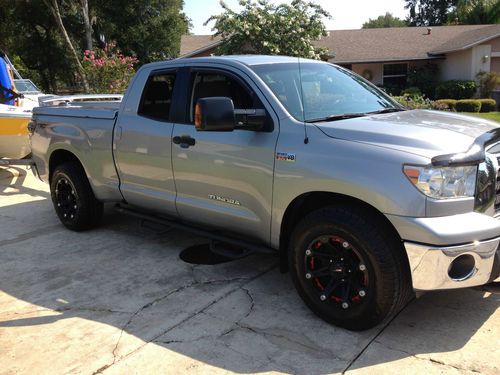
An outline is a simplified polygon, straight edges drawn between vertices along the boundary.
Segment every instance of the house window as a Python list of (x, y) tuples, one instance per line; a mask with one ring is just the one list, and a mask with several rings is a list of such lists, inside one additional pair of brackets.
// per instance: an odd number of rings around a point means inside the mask
[(405, 87), (407, 82), (408, 64), (406, 63), (400, 63), (396, 64), (384, 64), (383, 75), (383, 84), (385, 88), (397, 94)]

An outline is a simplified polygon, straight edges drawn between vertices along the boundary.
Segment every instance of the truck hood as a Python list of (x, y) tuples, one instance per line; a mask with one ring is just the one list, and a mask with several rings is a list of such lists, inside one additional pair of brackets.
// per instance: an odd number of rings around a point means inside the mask
[(498, 123), (483, 119), (449, 112), (425, 110), (410, 110), (394, 113), (373, 115), (357, 118), (314, 124), (329, 137), (361, 142), (411, 153), (430, 158), (444, 154), (465, 152), (470, 148), (476, 138), (488, 131), (500, 126)]

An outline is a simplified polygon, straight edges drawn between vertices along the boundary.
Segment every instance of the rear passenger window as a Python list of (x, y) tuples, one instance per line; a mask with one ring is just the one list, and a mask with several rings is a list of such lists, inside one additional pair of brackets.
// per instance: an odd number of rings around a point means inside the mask
[(138, 113), (139, 115), (160, 120), (169, 120), (170, 108), (171, 108), (172, 94), (175, 82), (175, 74), (167, 74), (163, 73), (150, 76), (146, 84), (141, 100)]

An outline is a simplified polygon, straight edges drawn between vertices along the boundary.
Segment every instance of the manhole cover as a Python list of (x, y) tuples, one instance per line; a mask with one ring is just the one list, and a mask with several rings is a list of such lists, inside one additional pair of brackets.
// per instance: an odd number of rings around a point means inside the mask
[(183, 261), (187, 263), (194, 264), (213, 265), (228, 262), (234, 259), (217, 254), (211, 251), (209, 244), (203, 244), (199, 245), (195, 245), (187, 248), (182, 251), (179, 256)]

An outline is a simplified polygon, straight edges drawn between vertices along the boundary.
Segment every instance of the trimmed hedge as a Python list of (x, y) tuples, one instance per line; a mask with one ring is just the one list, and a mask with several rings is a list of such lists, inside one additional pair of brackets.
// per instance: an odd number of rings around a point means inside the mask
[(457, 100), (453, 99), (441, 99), (435, 101), (447, 107), (444, 109), (447, 109), (451, 111), (456, 111), (456, 106)]
[(459, 112), (479, 112), (481, 109), (481, 103), (479, 100), (471, 99), (467, 99), (463, 100), (458, 100), (456, 103), (456, 111)]
[(450, 80), (441, 83), (437, 86), (436, 91), (436, 98), (439, 99), (448, 98), (460, 100), (461, 99), (467, 99), (472, 98), (476, 90), (476, 84), (474, 80)]
[(479, 99), (477, 100), (481, 103), (481, 107), (480, 112), (492, 112), (496, 110), (496, 100), (492, 99)]

